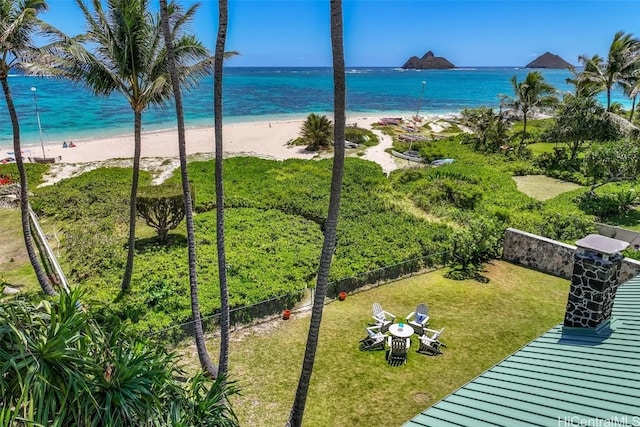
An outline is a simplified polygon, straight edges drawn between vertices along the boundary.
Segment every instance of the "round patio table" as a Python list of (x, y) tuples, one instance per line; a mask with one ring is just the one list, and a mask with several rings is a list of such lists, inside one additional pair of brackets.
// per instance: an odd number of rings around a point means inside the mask
[(398, 323), (394, 324), (389, 327), (389, 331), (393, 336), (403, 338), (409, 338), (414, 332), (413, 328), (409, 325), (407, 324), (403, 324)]

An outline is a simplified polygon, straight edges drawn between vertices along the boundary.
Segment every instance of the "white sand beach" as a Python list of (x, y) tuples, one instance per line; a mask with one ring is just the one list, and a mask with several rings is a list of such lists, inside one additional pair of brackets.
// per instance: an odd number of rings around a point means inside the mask
[[(223, 128), (224, 152), (226, 156), (245, 155), (277, 160), (292, 158), (311, 159), (321, 157), (318, 153), (306, 151), (304, 147), (288, 145), (287, 142), (298, 137), (304, 118), (269, 122), (263, 121), (227, 124)], [(47, 157), (60, 157), (60, 161), (54, 165), (45, 181), (45, 185), (79, 174), (103, 165), (129, 165), (133, 156), (133, 134), (115, 137), (73, 141), (74, 147), (63, 148), (61, 144), (49, 144), (45, 146)], [(145, 132), (142, 136), (142, 147), (143, 169), (155, 170), (156, 181), (160, 181), (178, 166), (177, 129), (163, 131)], [(201, 154), (203, 158), (212, 158), (214, 151), (214, 128), (192, 128), (186, 130), (187, 155)], [(374, 131), (381, 139), (381, 143), (377, 146), (366, 148), (363, 158), (380, 164), (386, 174), (404, 164), (385, 151), (392, 143), (391, 138), (378, 131)], [(355, 124), (359, 127), (370, 129), (384, 115), (368, 115), (370, 116), (349, 117), (348, 124)], [(29, 153), (40, 153), (40, 147), (24, 147), (29, 149)], [(442, 116), (433, 115), (426, 119), (433, 122)]]

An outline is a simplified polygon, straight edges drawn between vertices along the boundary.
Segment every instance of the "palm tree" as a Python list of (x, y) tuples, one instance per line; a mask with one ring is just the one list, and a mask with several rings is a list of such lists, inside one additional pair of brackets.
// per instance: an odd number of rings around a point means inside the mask
[[(116, 92), (121, 93), (128, 101), (133, 111), (134, 121), (134, 145), (133, 172), (130, 199), (129, 230), (127, 260), (120, 290), (124, 293), (129, 292), (135, 250), (136, 198), (139, 178), (141, 147), (142, 113), (149, 105), (162, 105), (173, 95), (167, 68), (166, 53), (158, 17), (149, 11), (149, 0), (108, 0), (106, 11), (101, 0), (92, 0), (92, 10), (81, 0), (76, 0), (85, 18), (88, 28), (87, 34), (66, 41), (65, 50), (60, 53), (64, 75), (74, 80), (82, 82), (97, 94), (106, 96)], [(170, 17), (171, 31), (175, 38), (174, 42), (178, 75), (182, 84), (189, 87), (210, 73), (210, 59), (206, 48), (193, 36), (181, 34), (181, 29), (191, 21), (197, 9), (196, 4), (183, 13)]]
[(556, 89), (545, 81), (541, 73), (537, 71), (533, 71), (528, 73), (524, 81), (518, 82), (515, 75), (512, 77), (511, 82), (514, 92), (514, 97), (507, 100), (506, 104), (517, 113), (522, 113), (523, 117), (523, 129), (520, 147), (524, 147), (524, 143), (526, 136), (527, 119), (530, 112), (537, 108), (551, 106), (558, 102), (555, 96)]
[(598, 83), (594, 82), (588, 80), (583, 77), (582, 73), (577, 72), (574, 67), (569, 67), (569, 71), (572, 73), (572, 77), (565, 79), (565, 82), (574, 86), (575, 88), (575, 92), (574, 96), (579, 97), (592, 97), (602, 90)]
[(606, 62), (600, 56), (596, 55), (589, 57), (582, 54), (579, 58), (579, 62), (584, 66), (584, 70), (581, 74), (581, 78), (594, 84), (602, 90), (606, 90), (607, 96), (607, 111), (611, 111), (611, 91), (614, 85), (620, 85), (636, 67), (638, 49), (640, 48), (640, 41), (634, 39), (632, 34), (626, 34), (622, 31), (618, 31), (615, 35), (613, 40), (610, 46)]
[(630, 111), (629, 122), (633, 124), (633, 120), (636, 106), (636, 101), (638, 93), (640, 93), (640, 80), (638, 77), (638, 72), (640, 70), (636, 70), (633, 74), (627, 77), (623, 83), (623, 90), (625, 94), (631, 99), (632, 103)]
[(42, 32), (47, 26), (37, 16), (49, 8), (44, 0), (0, 0), (0, 79), (11, 122), (13, 133), (13, 148), (20, 180), (20, 198), (21, 220), (23, 235), (28, 257), (35, 272), (38, 282), (46, 294), (52, 296), (56, 294), (37, 256), (33, 243), (29, 216), (28, 183), (24, 164), (21, 154), (21, 143), (19, 122), (8, 80), (8, 76), (11, 69), (19, 66), (23, 60), (34, 58), (36, 51), (32, 38), (37, 32)]
[(175, 16), (176, 12), (180, 10), (175, 4), (171, 3), (171, 10), (169, 10), (166, 0), (160, 0), (161, 20), (167, 53), (167, 63), (175, 100), (178, 132), (178, 140), (181, 175), (187, 234), (188, 258), (192, 313), (194, 324), (196, 346), (201, 366), (210, 376), (217, 377), (218, 371), (212, 362), (207, 351), (202, 324), (199, 305), (196, 261), (195, 234), (194, 230), (192, 198), (187, 166), (184, 114), (175, 50), (173, 43), (175, 35), (171, 33), (169, 22), (169, 16)]
[(308, 144), (307, 149), (314, 151), (323, 147), (326, 148), (330, 146), (331, 142), (333, 127), (331, 121), (325, 116), (316, 115), (315, 113), (311, 113), (304, 122), (301, 129), (301, 139)]
[(345, 71), (343, 44), (343, 33), (342, 0), (331, 0), (331, 35), (333, 59), (334, 91), (334, 146), (335, 144), (328, 215), (325, 227), (325, 233), (318, 271), (313, 307), (303, 363), (295, 398), (287, 425), (295, 427), (301, 426), (311, 377), (313, 370), (325, 299), (327, 292), (330, 266), (335, 249), (341, 192), (344, 170), (346, 107)]
[(222, 99), (223, 64), (228, 22), (228, 0), (219, 0), (219, 20), (215, 51), (214, 70), (214, 120), (215, 142), (215, 180), (216, 202), (216, 224), (217, 250), (221, 309), (220, 320), (221, 338), (219, 360), (219, 374), (226, 375), (228, 367), (229, 325), (230, 321), (225, 240), (224, 213), (223, 168)]

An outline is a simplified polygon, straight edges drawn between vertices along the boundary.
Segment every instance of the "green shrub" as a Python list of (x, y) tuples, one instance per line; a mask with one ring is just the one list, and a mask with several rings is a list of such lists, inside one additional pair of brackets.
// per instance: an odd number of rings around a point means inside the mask
[(629, 209), (640, 200), (639, 196), (633, 188), (615, 188), (607, 187), (608, 190), (601, 188), (599, 192), (600, 194), (588, 192), (581, 194), (576, 200), (577, 204), (585, 213), (596, 216), (602, 219), (611, 216), (617, 215)]
[(441, 159), (445, 157), (445, 151), (440, 146), (433, 144), (426, 144), (420, 148), (419, 152), (421, 157), (428, 163), (438, 159)]
[[(130, 190), (132, 169), (116, 168), (99, 168), (81, 175), (75, 178), (63, 180), (53, 185), (39, 188), (35, 191), (32, 200), (32, 207), (38, 214), (53, 217), (59, 220), (79, 220), (83, 218), (110, 218), (112, 222), (117, 223), (128, 222)], [(149, 184), (151, 179), (148, 172), (141, 171), (139, 184), (141, 187)]]
[[(25, 163), (24, 165), (28, 183), (30, 190), (32, 190), (42, 183), (44, 175), (49, 171), (51, 165), (32, 163)], [(10, 178), (13, 182), (18, 183), (19, 181), (19, 176), (17, 166), (15, 163), (9, 163), (7, 164), (0, 164), (0, 176), (4, 175)]]
[[(0, 363), (3, 367), (3, 374), (0, 378), (0, 393), (2, 425), (53, 425), (91, 425), (125, 426), (144, 425), (166, 426), (187, 425), (238, 425), (237, 420), (226, 398), (239, 393), (234, 383), (222, 377), (213, 382), (206, 380), (201, 372), (185, 381), (185, 373), (178, 363), (178, 353), (168, 353), (160, 342), (146, 339), (123, 325), (111, 324), (106, 328), (96, 323), (79, 292), (75, 291), (71, 295), (61, 294), (57, 300), (32, 303), (21, 299), (7, 300), (0, 305)], [(85, 396), (69, 406), (69, 393), (75, 390)], [(84, 310), (77, 309), (82, 303)]]
[(349, 141), (369, 147), (374, 146), (379, 144), (379, 140), (378, 136), (374, 134), (371, 130), (350, 126), (345, 128), (345, 139)]
[[(185, 217), (185, 207), (182, 186), (175, 183), (165, 183), (157, 186), (149, 186), (140, 188), (136, 200), (137, 214), (140, 218), (144, 219), (146, 224), (156, 230), (160, 243), (166, 243), (169, 231), (175, 229)], [(193, 188), (189, 194), (193, 195)]]
[(623, 255), (626, 257), (637, 260), (640, 260), (640, 249), (632, 248), (628, 248), (623, 251)]

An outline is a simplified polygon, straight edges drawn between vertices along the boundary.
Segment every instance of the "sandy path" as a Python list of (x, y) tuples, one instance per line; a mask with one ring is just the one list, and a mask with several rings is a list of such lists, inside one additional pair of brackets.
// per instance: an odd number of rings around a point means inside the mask
[(367, 149), (363, 158), (370, 161), (378, 163), (382, 168), (383, 172), (387, 175), (392, 171), (399, 168), (393, 156), (384, 151), (392, 147), (392, 138), (388, 135), (383, 134), (380, 130), (374, 130), (373, 131), (380, 139), (380, 143), (377, 145)]

